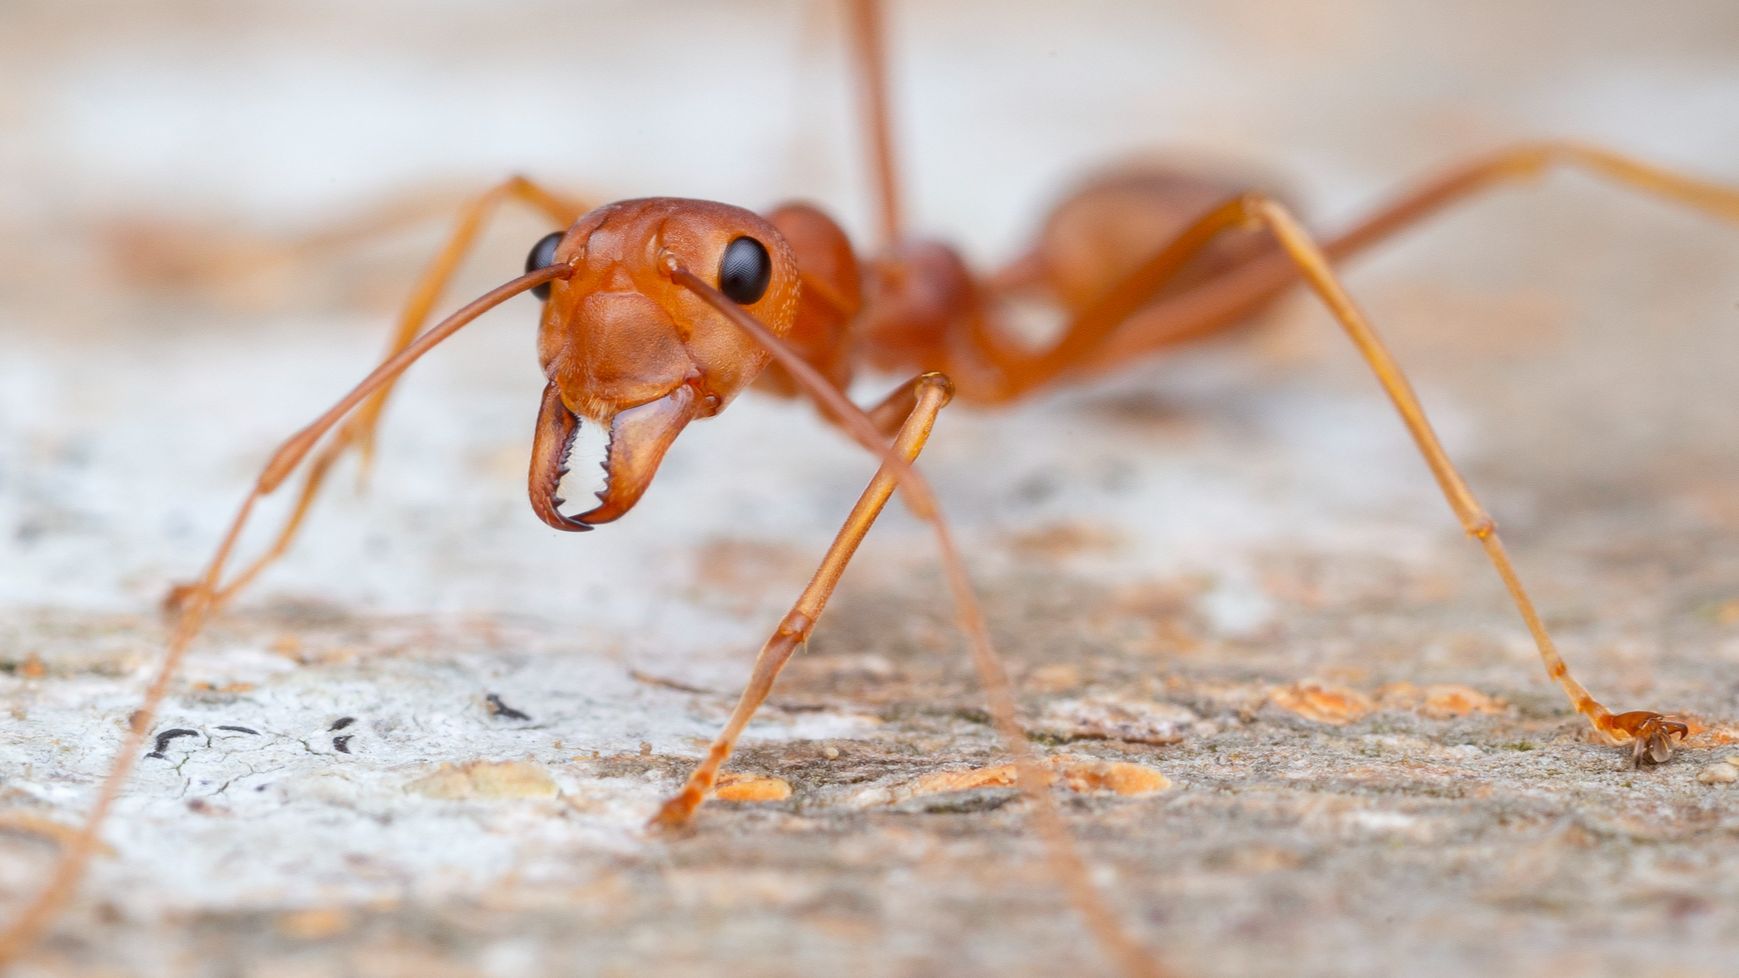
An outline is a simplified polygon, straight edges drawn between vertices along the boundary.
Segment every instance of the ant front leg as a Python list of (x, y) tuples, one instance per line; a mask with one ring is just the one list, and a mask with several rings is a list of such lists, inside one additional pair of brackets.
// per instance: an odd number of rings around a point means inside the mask
[[(873, 418), (851, 403), (842, 391), (790, 345), (671, 255), (662, 261), (673, 282), (693, 292), (755, 340), (829, 419), (834, 419), (859, 444), (883, 460), (878, 478), (887, 477), (902, 490), (912, 511), (931, 526), (961, 627), (986, 696), (992, 723), (1014, 763), (1018, 789), (1031, 805), (1031, 822), (1046, 848), (1051, 870), (1105, 953), (1127, 978), (1163, 978), (1168, 973), (1119, 920), (1096, 885), (1051, 796), (1048, 776), (1042, 769), (1020, 723), (1013, 685), (992, 643), (988, 627), (950, 529), (926, 481), (897, 446), (890, 446)], [(753, 679), (736, 713), (683, 793), (666, 804), (656, 823), (679, 824), (705, 797), (689, 790), (709, 784), (735, 737), (765, 693)], [(849, 520), (805, 594), (814, 601), (817, 615), (857, 543), (841, 548), (853, 525)], [(774, 652), (766, 661), (766, 686), (797, 646), (776, 634), (768, 644)], [(911, 417), (923, 418), (922, 407), (932, 385), (921, 376), (913, 387), (919, 407)], [(883, 406), (897, 404), (904, 395), (898, 390)], [(802, 624), (788, 617), (786, 628)]]
[[(389, 341), (387, 355), (392, 356), (406, 349), (422, 329), (460, 265), (503, 202), (515, 199), (548, 216), (560, 229), (571, 225), (584, 210), (580, 204), (554, 193), (521, 176), (512, 177), (481, 194), (464, 207), (445, 244), (421, 276), (399, 316)], [(383, 383), (313, 456), (291, 511), (270, 546), (209, 599), (214, 610), (226, 604), (290, 548), (334, 463), (353, 447), (359, 452), (365, 472), (372, 462), (375, 435), (382, 412), (397, 380)], [(172, 611), (186, 608), (199, 584), (184, 584), (173, 587), (164, 602)]]
[[(811, 633), (846, 566), (892, 495), (898, 477), (885, 463), (872, 479), (849, 514), (808, 585), (758, 654), (750, 679), (726, 725), (679, 793), (666, 801), (651, 823), (666, 828), (684, 825), (711, 792), (722, 764), (727, 760), (744, 728), (771, 690), (779, 672)], [(914, 461), (923, 449), (939, 413), (952, 397), (952, 385), (942, 373), (927, 373), (900, 387), (883, 403), (883, 407), (911, 404), (894, 440), (892, 452), (908, 463)]]
[(247, 494), (197, 584), (187, 589), (187, 598), (175, 622), (163, 656), (138, 707), (132, 714), (119, 751), (82, 826), (66, 845), (40, 891), (0, 933), (0, 968), (20, 956), (72, 895), (98, 845), (99, 834), (122, 787), (139, 758), (142, 747), (186, 653), (212, 611), (216, 596), (229, 592), (223, 585), (225, 568), (258, 500), (276, 490), (307, 457), (315, 445), (372, 395), (393, 382), (428, 351), (490, 309), (513, 297), (572, 273), (565, 265), (534, 269), (480, 296), (419, 336), (383, 362), (333, 406), (278, 447)]

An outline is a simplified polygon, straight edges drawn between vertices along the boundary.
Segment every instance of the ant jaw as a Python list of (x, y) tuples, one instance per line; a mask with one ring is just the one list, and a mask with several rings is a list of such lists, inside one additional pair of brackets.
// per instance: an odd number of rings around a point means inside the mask
[(663, 397), (619, 412), (611, 419), (608, 444), (603, 465), (606, 475), (606, 486), (596, 494), (600, 504), (577, 518), (590, 525), (611, 522), (626, 514), (639, 500), (649, 486), (666, 452), (679, 434), (697, 416), (702, 400), (693, 386), (684, 384)]
[(635, 506), (650, 484), (667, 450), (684, 428), (699, 414), (703, 400), (693, 386), (685, 383), (663, 397), (617, 412), (609, 421), (609, 440), (603, 465), (606, 476), (605, 487), (596, 494), (600, 505), (571, 518), (559, 510), (564, 501), (556, 495), (579, 425), (579, 418), (565, 405), (556, 381), (547, 384), (538, 417), (529, 475), (529, 493), (534, 512), (550, 527), (578, 533), (620, 518)]

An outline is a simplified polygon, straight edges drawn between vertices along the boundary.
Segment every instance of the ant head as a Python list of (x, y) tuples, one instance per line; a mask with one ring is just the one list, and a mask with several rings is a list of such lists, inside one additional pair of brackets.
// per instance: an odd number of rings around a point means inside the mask
[[(539, 334), (539, 359), (548, 381), (539, 420), (530, 476), (532, 507), (545, 522), (559, 529), (580, 530), (621, 517), (640, 499), (672, 441), (690, 421), (716, 413), (767, 365), (768, 352), (703, 297), (673, 281), (672, 268), (689, 268), (779, 337), (790, 331), (799, 295), (798, 269), (790, 247), (773, 226), (750, 211), (717, 203), (668, 197), (617, 202), (590, 212), (569, 229), (541, 239), (528, 258), (528, 270), (564, 264), (572, 273), (536, 290), (546, 301)], [(604, 465), (608, 480), (597, 507), (574, 518), (561, 514), (555, 493), (581, 417), (607, 427), (611, 438)]]

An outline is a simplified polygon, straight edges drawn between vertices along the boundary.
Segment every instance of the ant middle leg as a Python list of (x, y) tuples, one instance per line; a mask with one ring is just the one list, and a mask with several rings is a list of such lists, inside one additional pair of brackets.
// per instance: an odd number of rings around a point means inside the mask
[(849, 0), (847, 13), (850, 20), (851, 47), (857, 71), (862, 123), (866, 130), (869, 165), (875, 180), (874, 188), (883, 246), (901, 239), (903, 226), (902, 221), (899, 174), (893, 144), (884, 21), (880, 0)]

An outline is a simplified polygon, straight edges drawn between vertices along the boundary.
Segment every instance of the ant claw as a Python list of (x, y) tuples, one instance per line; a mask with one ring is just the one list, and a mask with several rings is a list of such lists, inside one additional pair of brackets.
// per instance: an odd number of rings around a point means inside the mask
[(1639, 769), (1645, 766), (1662, 764), (1671, 759), (1675, 750), (1689, 734), (1689, 726), (1683, 722), (1653, 711), (1632, 711), (1610, 718), (1614, 728), (1630, 735), (1633, 747), (1630, 765), (1631, 769)]
[(193, 614), (202, 614), (209, 611), (216, 600), (213, 591), (203, 583), (180, 583), (172, 586), (162, 601), (161, 610), (174, 622), (178, 622)]
[(699, 792), (690, 787), (685, 787), (683, 791), (665, 801), (657, 812), (645, 825), (649, 831), (673, 832), (687, 828), (690, 824), (694, 813), (699, 804)]
[(164, 612), (173, 616), (178, 616), (183, 613), (193, 604), (195, 596), (201, 589), (201, 585), (197, 583), (177, 583), (171, 587), (165, 595), (161, 603), (161, 607)]

